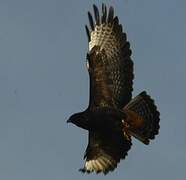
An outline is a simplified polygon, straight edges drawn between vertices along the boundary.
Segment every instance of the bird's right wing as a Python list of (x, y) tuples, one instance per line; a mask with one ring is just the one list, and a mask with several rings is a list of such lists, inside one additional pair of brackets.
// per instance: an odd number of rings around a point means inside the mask
[(86, 150), (85, 155), (86, 160), (84, 166), (80, 171), (90, 173), (90, 172), (94, 172), (98, 173), (102, 172), (106, 175), (109, 171), (113, 171), (117, 166), (117, 165), (120, 161), (120, 159), (124, 159), (126, 155), (132, 144), (130, 139), (127, 139), (122, 133), (116, 132), (113, 133), (111, 132), (107, 134), (98, 132), (94, 132), (90, 131), (89, 134), (89, 141), (88, 146)]

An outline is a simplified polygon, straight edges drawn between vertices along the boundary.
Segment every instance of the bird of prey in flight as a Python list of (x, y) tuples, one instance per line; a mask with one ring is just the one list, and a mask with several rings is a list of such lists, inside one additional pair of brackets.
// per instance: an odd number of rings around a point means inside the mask
[(90, 26), (85, 26), (88, 39), (87, 66), (90, 79), (90, 95), (88, 108), (84, 111), (72, 115), (67, 122), (70, 122), (88, 131), (89, 135), (88, 145), (84, 155), (85, 161), (84, 167), (80, 171), (89, 173), (94, 172), (98, 173), (102, 172), (105, 174), (115, 169), (120, 160), (125, 158), (132, 145), (132, 138), (135, 138), (147, 145), (158, 134), (159, 130), (160, 113), (158, 111), (153, 99), (144, 91), (132, 99), (133, 81), (134, 76), (133, 71), (133, 62), (131, 59), (131, 49), (126, 34), (123, 30), (122, 26), (119, 22), (118, 17), (114, 15), (114, 10), (112, 6), (107, 8), (103, 3), (101, 13), (95, 4), (93, 7), (94, 17), (89, 11), (88, 14), (89, 22)]

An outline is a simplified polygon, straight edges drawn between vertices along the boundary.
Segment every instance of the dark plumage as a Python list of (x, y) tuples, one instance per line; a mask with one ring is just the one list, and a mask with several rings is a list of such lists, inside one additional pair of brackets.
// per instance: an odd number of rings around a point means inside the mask
[(122, 29), (117, 16), (114, 16), (114, 11), (113, 7), (109, 7), (109, 11), (104, 3), (102, 5), (102, 11), (100, 14), (96, 5), (93, 5), (94, 17), (94, 21), (91, 13), (89, 11), (88, 14), (90, 30), (87, 25), (85, 27), (88, 39), (89, 47), (87, 55), (87, 67), (90, 79), (90, 95), (89, 106), (85, 111), (72, 115), (68, 121), (80, 127), (89, 131), (89, 142), (85, 154), (85, 164), (81, 171), (89, 173), (94, 171), (97, 173), (102, 172), (105, 174), (115, 169), (120, 160), (125, 158), (132, 144), (131, 139), (132, 136), (136, 138), (145, 144), (149, 144), (150, 140), (154, 139), (159, 130), (159, 113), (151, 97), (145, 92), (140, 93), (139, 95), (132, 99), (132, 89), (134, 75), (133, 72), (133, 63), (131, 59), (131, 53), (130, 44), (127, 40), (126, 34)]

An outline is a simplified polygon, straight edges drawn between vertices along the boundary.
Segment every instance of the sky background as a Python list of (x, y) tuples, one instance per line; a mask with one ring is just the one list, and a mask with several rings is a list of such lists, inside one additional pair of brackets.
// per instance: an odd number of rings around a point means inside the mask
[[(111, 1), (63, 0), (0, 0), (0, 180), (67, 180), (104, 179), (111, 180), (116, 179), (129, 180), (133, 179), (144, 180), (148, 179), (152, 180), (165, 179), (174, 180), (186, 180), (186, 70), (186, 0), (115, 0)], [(134, 96), (145, 90), (154, 98), (161, 113), (161, 127), (159, 136), (150, 145), (146, 146), (135, 140), (127, 158), (121, 162), (116, 170), (106, 176), (102, 175), (84, 175), (77, 171), (83, 166), (83, 156), (87, 143), (87, 132), (72, 125), (67, 125), (66, 121), (72, 113), (84, 110), (87, 106), (89, 101), (89, 81), (85, 63), (87, 48), (87, 38), (85, 33), (84, 26), (87, 22), (87, 11), (92, 9), (92, 4), (101, 5), (101, 1), (113, 6), (128, 36), (133, 52), (132, 57), (135, 67)]]

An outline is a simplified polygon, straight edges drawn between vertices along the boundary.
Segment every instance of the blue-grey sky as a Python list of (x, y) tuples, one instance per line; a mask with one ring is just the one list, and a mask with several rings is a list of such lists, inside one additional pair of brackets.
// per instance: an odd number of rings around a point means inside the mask
[(83, 110), (87, 107), (89, 99), (89, 83), (88, 75), (85, 65), (85, 60), (87, 48), (87, 40), (83, 25), (87, 23), (87, 11), (91, 9), (93, 3), (100, 5), (102, 1), (85, 0), (78, 1), (70, 0), (0, 0), (0, 180), (66, 180), (102, 179), (122, 179), (126, 180), (133, 179), (144, 180), (148, 179), (152, 180), (163, 179), (176, 180), (174, 179), (185, 180), (186, 176), (186, 96), (186, 25), (185, 21), (186, 13), (186, 2), (182, 0), (131, 0), (103, 1), (113, 6), (128, 36), (133, 52), (132, 58), (135, 66), (134, 95), (146, 90), (155, 99), (161, 113), (161, 127), (159, 136), (150, 145), (146, 146), (135, 140), (127, 158), (121, 162), (116, 170), (106, 176), (100, 175), (84, 175), (77, 171), (83, 164), (83, 156), (87, 143), (87, 132), (72, 125), (67, 125), (66, 120), (72, 113)]

